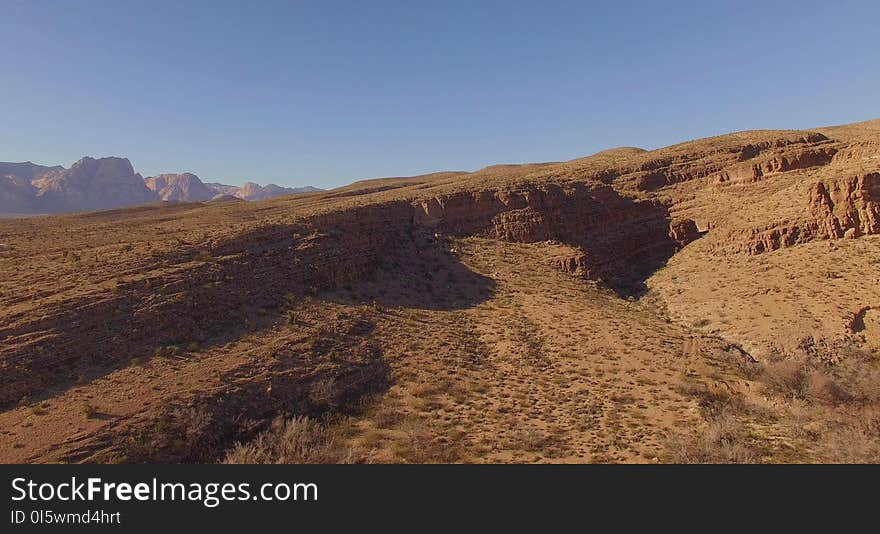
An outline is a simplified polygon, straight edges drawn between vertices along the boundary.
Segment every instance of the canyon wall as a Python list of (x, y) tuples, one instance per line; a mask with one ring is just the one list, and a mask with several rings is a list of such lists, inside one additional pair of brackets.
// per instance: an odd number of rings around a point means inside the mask
[(584, 253), (562, 264), (573, 266), (570, 270), (591, 279), (604, 281), (622, 293), (638, 293), (645, 276), (660, 266), (678, 249), (699, 236), (693, 221), (672, 221), (666, 206), (656, 201), (635, 200), (622, 196), (609, 186), (590, 187), (584, 184), (561, 186), (549, 184), (513, 191), (486, 191), (457, 193), (418, 202), (414, 221), (440, 232), (459, 236), (478, 235), (516, 242), (560, 241), (578, 247)]
[(856, 238), (865, 235), (880, 234), (880, 172), (870, 172), (851, 176), (843, 176), (814, 182), (802, 199), (799, 216), (783, 222), (770, 224), (764, 227), (749, 229), (731, 237), (737, 253), (758, 254), (819, 239)]

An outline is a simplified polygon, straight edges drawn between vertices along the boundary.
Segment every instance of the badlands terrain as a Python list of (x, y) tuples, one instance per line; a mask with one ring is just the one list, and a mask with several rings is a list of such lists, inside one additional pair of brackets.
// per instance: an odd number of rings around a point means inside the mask
[[(15, 462), (874, 462), (880, 459), (880, 121), (800, 131), (751, 131), (700, 140), (651, 151), (625, 147), (562, 163), (493, 166), (482, 170), (363, 181), (335, 190), (250, 202), (182, 202), (80, 214), (0, 220), (0, 461)], [(168, 184), (159, 176), (152, 185), (159, 191)]]

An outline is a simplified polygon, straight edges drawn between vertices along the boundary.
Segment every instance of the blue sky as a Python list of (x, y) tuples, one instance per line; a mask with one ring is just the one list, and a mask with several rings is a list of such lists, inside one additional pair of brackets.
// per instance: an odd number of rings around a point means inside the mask
[(32, 161), (66, 166), (83, 156), (128, 156), (141, 174), (190, 171), (206, 180), (331, 187), (367, 177), (409, 175), (446, 169), (473, 170), (494, 163), (567, 160), (619, 145), (655, 148), (691, 139), (751, 128), (802, 128), (880, 118), (880, 1), (599, 2), (456, 2), (132, 1), (0, 0), (0, 161)]

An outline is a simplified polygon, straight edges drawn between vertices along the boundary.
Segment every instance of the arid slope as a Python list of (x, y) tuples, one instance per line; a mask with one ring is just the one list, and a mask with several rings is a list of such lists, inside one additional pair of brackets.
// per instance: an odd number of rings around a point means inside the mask
[[(563, 163), (494, 166), (472, 173), (457, 172), (359, 182), (338, 190), (252, 203), (196, 203), (0, 221), (0, 348), (3, 461), (516, 461), (868, 461), (880, 444), (877, 379), (880, 239), (880, 121), (807, 131), (752, 131), (695, 141), (650, 152), (626, 147)], [(309, 450), (285, 448), (284, 436), (306, 431)]]

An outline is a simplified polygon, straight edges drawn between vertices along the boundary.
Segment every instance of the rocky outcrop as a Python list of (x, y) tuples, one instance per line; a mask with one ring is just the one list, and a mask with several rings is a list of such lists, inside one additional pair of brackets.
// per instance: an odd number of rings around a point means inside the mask
[(833, 163), (849, 163), (853, 162), (862, 163), (875, 163), (880, 161), (880, 140), (874, 141), (865, 141), (854, 143), (838, 151), (834, 156)]
[(63, 170), (63, 167), (46, 167), (29, 162), (17, 163), (10, 163), (0, 162), (0, 214), (5, 213), (25, 214), (39, 212), (36, 197), (37, 190), (31, 183), (34, 178), (49, 172)]
[(31, 185), (30, 180), (11, 174), (0, 175), (0, 213), (12, 213), (25, 214), (34, 212), (36, 205), (35, 199), (36, 189)]
[(215, 191), (215, 194), (231, 195), (244, 200), (266, 200), (285, 195), (323, 191), (321, 189), (310, 186), (295, 188), (282, 187), (274, 184), (269, 184), (265, 186), (261, 186), (253, 182), (246, 182), (243, 186), (239, 187), (216, 183), (207, 183), (206, 186)]
[(156, 193), (162, 201), (184, 201), (191, 202), (209, 200), (219, 193), (204, 184), (195, 174), (189, 173), (183, 173), (181, 174), (164, 174), (146, 178), (145, 181), (147, 188)]
[(61, 171), (65, 169), (61, 166), (55, 166), (51, 167), (35, 164), (29, 161), (20, 163), (0, 162), (0, 176), (15, 176), (28, 181), (52, 171)]
[(830, 146), (776, 155), (757, 161), (749, 161), (731, 166), (718, 173), (711, 182), (715, 187), (757, 182), (768, 175), (830, 164), (838, 149)]
[(880, 172), (871, 172), (849, 177), (843, 177), (816, 182), (811, 186), (800, 218), (758, 229), (749, 230), (743, 237), (738, 251), (750, 254), (757, 254), (818, 239), (856, 238), (863, 235), (880, 234)]
[(632, 166), (610, 167), (593, 171), (592, 178), (605, 183), (613, 183), (642, 192), (652, 193), (664, 187), (707, 178), (710, 184), (755, 181), (764, 175), (817, 165), (825, 165), (835, 153), (838, 147), (831, 139), (818, 132), (765, 132), (773, 136), (761, 142), (747, 142), (743, 139), (762, 132), (748, 132), (716, 139), (718, 143), (708, 144), (698, 149), (691, 144), (678, 145), (660, 155), (644, 154), (644, 160)]
[(281, 196), (309, 192), (320, 191), (320, 189), (308, 186), (301, 188), (289, 188), (271, 184), (264, 186), (251, 182), (247, 182), (233, 194), (245, 200), (266, 200)]
[(241, 187), (216, 183), (204, 183), (195, 175), (191, 173), (167, 174), (147, 178), (145, 182), (148, 188), (156, 192), (162, 200), (191, 202), (211, 200), (219, 196), (229, 196), (251, 201), (258, 200), (266, 200), (285, 195), (319, 191), (322, 190), (310, 186), (299, 188), (291, 188), (283, 187), (272, 184), (261, 186), (253, 182), (247, 182)]
[(72, 165), (70, 169), (53, 171), (39, 177), (32, 182), (37, 191), (36, 200), (42, 211), (54, 213), (72, 211), (80, 211), (115, 208), (157, 201), (159, 197), (145, 185), (142, 177), (135, 172), (129, 160), (125, 158), (111, 157), (97, 159), (86, 157)]
[(809, 206), (810, 214), (815, 221), (819, 235), (830, 238), (840, 238), (850, 231), (856, 236), (880, 233), (880, 171), (857, 176), (816, 183), (810, 191)]

